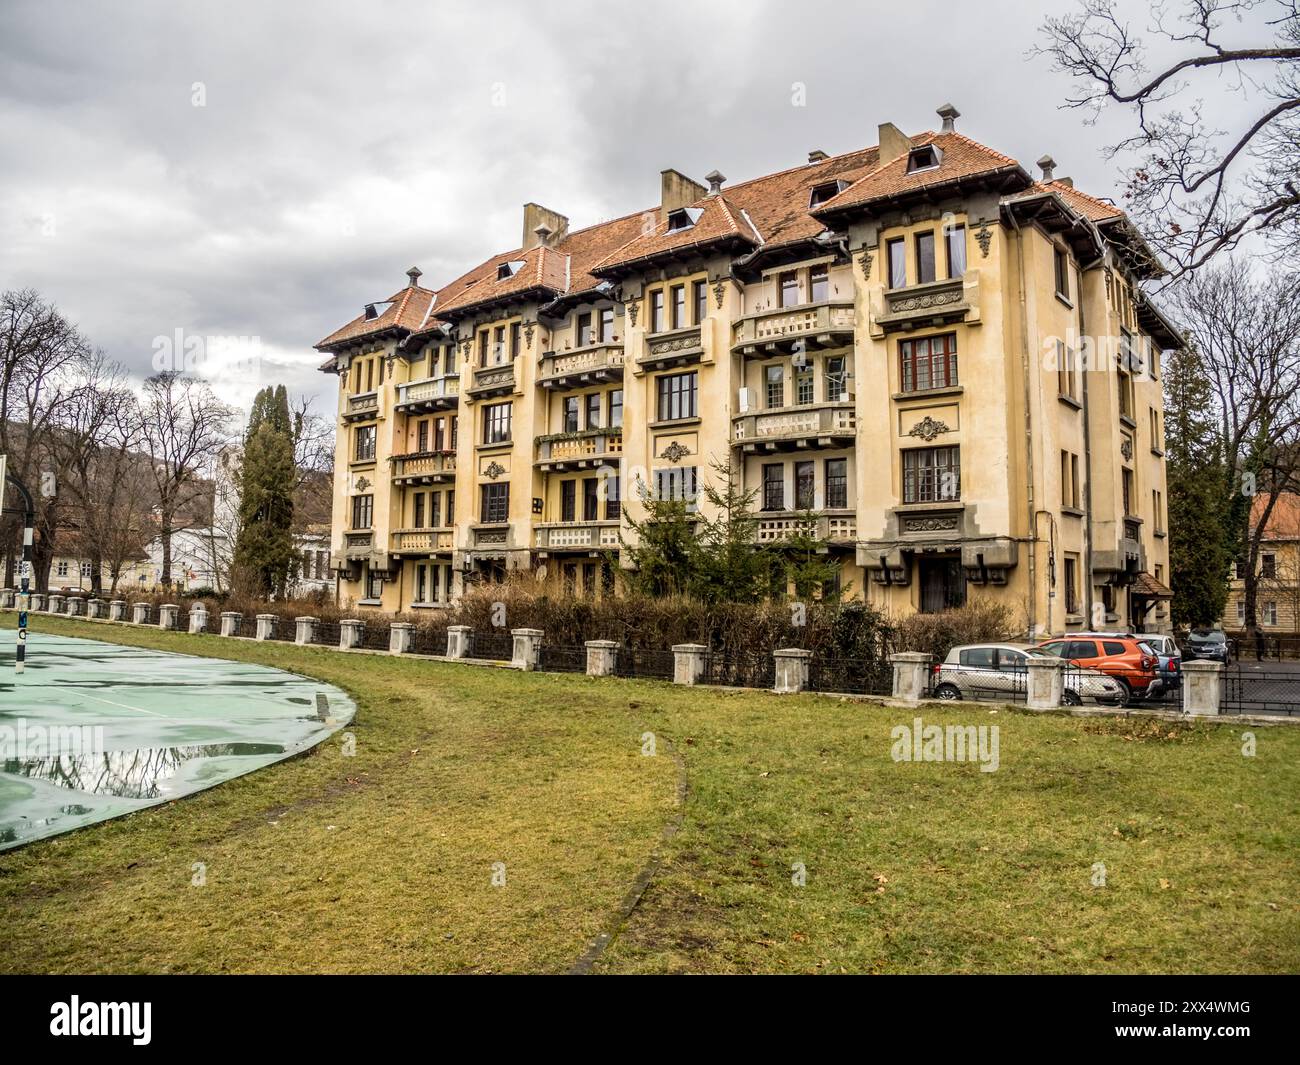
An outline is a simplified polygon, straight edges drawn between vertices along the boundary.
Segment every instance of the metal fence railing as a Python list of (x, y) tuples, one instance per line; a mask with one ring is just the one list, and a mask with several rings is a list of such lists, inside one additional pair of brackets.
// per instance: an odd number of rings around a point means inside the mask
[(585, 673), (587, 666), (587, 651), (585, 646), (560, 646), (543, 643), (539, 648), (538, 669), (547, 672), (572, 673)]
[(617, 649), (615, 661), (615, 674), (621, 677), (672, 680), (675, 669), (675, 654), (671, 650), (621, 647)]
[(1220, 714), (1263, 714), (1294, 715), (1300, 714), (1300, 670), (1296, 671), (1242, 664), (1228, 667), (1223, 676)]
[(775, 685), (775, 663), (771, 653), (735, 654), (726, 654), (719, 652), (706, 652), (704, 658), (704, 671), (702, 679), (705, 684), (728, 687), (771, 688)]
[(851, 694), (888, 695), (892, 693), (892, 668), (889, 663), (874, 659), (856, 658), (837, 658), (814, 655), (809, 661), (809, 691)]
[(513, 637), (507, 632), (482, 632), (474, 631), (469, 642), (469, 658), (496, 661), (510, 661), (513, 656)]

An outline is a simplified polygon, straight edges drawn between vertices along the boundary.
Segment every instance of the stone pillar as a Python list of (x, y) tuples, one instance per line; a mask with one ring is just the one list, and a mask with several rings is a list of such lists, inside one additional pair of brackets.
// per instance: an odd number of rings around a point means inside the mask
[(113, 600), (109, 602), (108, 620), (113, 621), (123, 621), (125, 617), (126, 602), (122, 600)]
[(775, 678), (774, 691), (778, 693), (795, 693), (807, 690), (809, 685), (810, 661), (812, 654), (810, 650), (787, 648), (774, 650), (773, 654), (775, 662)]
[(43, 612), (45, 604), (45, 593), (31, 592), (29, 595), (29, 604), (27, 609), (31, 612)]
[(227, 637), (235, 637), (239, 635), (243, 615), (239, 612), (225, 611), (221, 613), (221, 624), (220, 635)]
[(105, 602), (101, 599), (93, 598), (87, 601), (86, 608), (86, 615), (88, 618), (97, 619), (104, 617), (105, 609)]
[(358, 619), (347, 619), (339, 621), (340, 634), (339, 649), (350, 649), (359, 647), (362, 641), (364, 622)]
[(208, 619), (208, 610), (204, 604), (196, 604), (189, 610), (189, 620), (188, 631), (192, 634), (200, 634), (205, 632)]
[(177, 626), (177, 621), (179, 610), (179, 606), (174, 604), (164, 604), (159, 606), (159, 615), (158, 628), (165, 630), (175, 630)]
[(910, 705), (916, 705), (923, 696), (928, 686), (930, 662), (930, 656), (922, 652), (902, 652), (889, 655), (893, 670), (892, 696)]
[(132, 620), (134, 624), (145, 624), (148, 622), (150, 613), (150, 604), (141, 602), (132, 604)]
[(1222, 663), (1203, 660), (1184, 660), (1181, 666), (1183, 674), (1182, 708), (1184, 713), (1195, 716), (1217, 716), (1220, 711), (1224, 668)]
[(11, 609), (15, 606), (16, 594), (14, 589), (6, 588), (0, 590), (0, 608)]
[(256, 621), (255, 639), (259, 641), (265, 641), (273, 638), (278, 620), (278, 616), (274, 614), (257, 614)]
[(67, 598), (65, 605), (65, 613), (69, 616), (79, 616), (81, 612), (83, 601), (80, 597), (71, 596)]
[(413, 646), (414, 632), (414, 623), (395, 622), (390, 624), (390, 636), (389, 651), (393, 654), (405, 654), (410, 653)]
[(447, 648), (446, 657), (450, 659), (462, 659), (468, 657), (469, 645), (472, 632), (472, 627), (465, 625), (450, 625), (447, 629)]
[(543, 631), (538, 629), (524, 628), (510, 630), (513, 638), (512, 647), (512, 667), (531, 672), (537, 668), (541, 641), (543, 637)]
[(675, 657), (673, 683), (684, 685), (697, 685), (704, 674), (706, 646), (698, 644), (678, 644), (671, 647)]
[(1059, 708), (1063, 703), (1065, 661), (1060, 658), (1030, 655), (1026, 657), (1026, 704), (1029, 709), (1041, 710)]
[(320, 623), (317, 617), (304, 616), (295, 618), (295, 643), (299, 645), (308, 645), (314, 642), (316, 626)]
[(46, 608), (48, 612), (57, 614), (61, 612), (64, 599), (62, 594), (52, 593), (48, 596)]
[(618, 645), (616, 641), (606, 640), (593, 640), (584, 642), (587, 650), (587, 660), (586, 673), (590, 676), (609, 676), (614, 675), (616, 667), (616, 658)]

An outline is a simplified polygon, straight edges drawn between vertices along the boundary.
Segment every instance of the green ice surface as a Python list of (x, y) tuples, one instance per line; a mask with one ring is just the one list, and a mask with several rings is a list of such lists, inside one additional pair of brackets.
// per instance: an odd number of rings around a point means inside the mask
[[(0, 646), (0, 851), (186, 796), (310, 749), (351, 721), (357, 708), (349, 696), (333, 686), (270, 667), (36, 633), (28, 636), (26, 672), (14, 674), (14, 646)], [(318, 716), (318, 694), (327, 698), (326, 721)]]

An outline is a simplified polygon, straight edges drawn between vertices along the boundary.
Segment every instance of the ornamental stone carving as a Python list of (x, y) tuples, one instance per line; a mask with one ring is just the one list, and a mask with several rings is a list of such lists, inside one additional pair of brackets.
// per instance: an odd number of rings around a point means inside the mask
[(627, 303), (627, 310), (632, 327), (636, 326), (639, 309), (639, 304), (636, 300), (632, 300)]
[(873, 261), (873, 256), (869, 250), (864, 249), (859, 259), (859, 263), (864, 280), (869, 280)]
[(494, 460), (485, 468), (484, 473), (489, 479), (494, 480), (507, 471), (504, 467)]
[(725, 279), (719, 278), (715, 283), (713, 287), (713, 291), (715, 299), (715, 304), (718, 309), (722, 308), (725, 291)]
[(686, 447), (677, 441), (672, 441), (663, 451), (659, 457), (666, 459), (671, 462), (676, 463), (680, 462), (682, 458), (689, 456), (691, 453), (690, 449)]
[(982, 257), (987, 259), (991, 243), (992, 233), (986, 222), (981, 224), (980, 228), (975, 232), (975, 237), (980, 248)]
[(890, 301), (890, 313), (907, 312), (926, 309), (959, 303), (963, 295), (960, 287), (950, 290), (918, 295), (906, 298)]
[(650, 344), (649, 351), (651, 355), (660, 355), (686, 349), (692, 349), (700, 346), (701, 341), (699, 331), (695, 330), (686, 335), (664, 339)]
[(535, 328), (535, 323), (530, 321), (524, 324), (524, 328), (525, 346), (531, 350)]
[(928, 415), (913, 426), (908, 432), (909, 436), (918, 437), (928, 442), (933, 440), (938, 436), (952, 431), (950, 427), (944, 422)]
[(903, 533), (909, 533), (956, 532), (959, 527), (959, 516), (954, 514), (945, 515), (905, 517), (903, 523)]
[(1122, 439), (1120, 448), (1123, 458), (1127, 461), (1132, 459), (1133, 451), (1133, 447), (1132, 440), (1127, 436)]

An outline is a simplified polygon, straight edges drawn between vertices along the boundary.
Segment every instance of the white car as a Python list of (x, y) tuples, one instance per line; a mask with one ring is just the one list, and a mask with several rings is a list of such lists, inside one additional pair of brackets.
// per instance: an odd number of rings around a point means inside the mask
[[(1032, 645), (1008, 643), (963, 645), (952, 648), (944, 662), (933, 668), (931, 685), (934, 697), (943, 700), (974, 698), (1015, 700), (1024, 698), (1027, 691), (1027, 659), (1031, 657), (1054, 658), (1050, 653)], [(1126, 703), (1126, 693), (1119, 682), (1100, 671), (1072, 666), (1063, 675), (1063, 705), (1080, 705), (1085, 701), (1121, 706)]]

